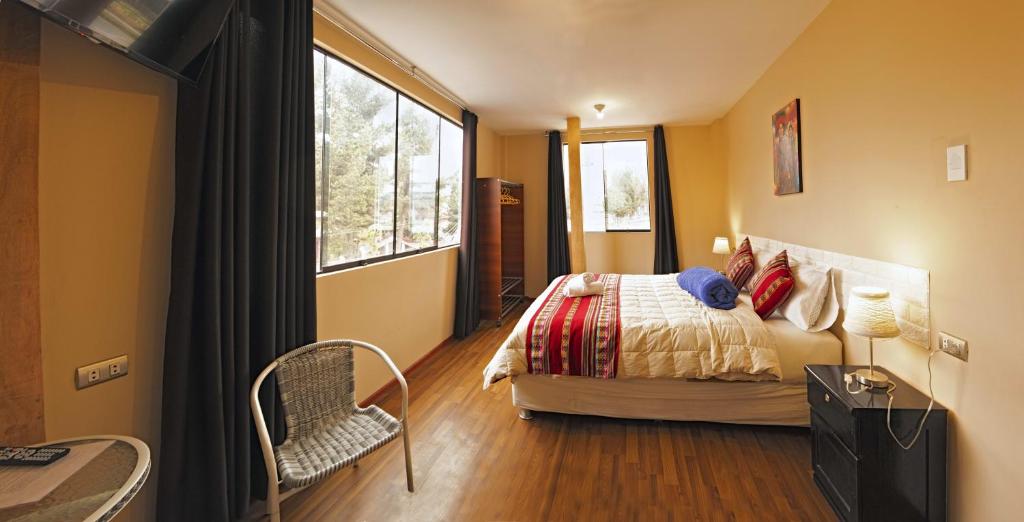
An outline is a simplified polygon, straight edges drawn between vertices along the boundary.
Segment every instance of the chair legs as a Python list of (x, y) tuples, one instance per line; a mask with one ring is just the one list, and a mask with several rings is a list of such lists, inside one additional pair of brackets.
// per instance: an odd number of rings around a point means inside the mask
[[(278, 487), (269, 487), (267, 492), (266, 507), (266, 513), (267, 519), (271, 522), (280, 522), (280, 491)], [(403, 427), (402, 432), (406, 470), (407, 486), (409, 492), (414, 492), (414, 484), (411, 459), (411, 450), (407, 425), (403, 420)], [(352, 464), (353, 469), (358, 467), (358, 462)]]
[(403, 419), (402, 424), (403, 443), (404, 447), (407, 482), (407, 487), (409, 492), (414, 492), (414, 485), (411, 458), (411, 451), (407, 423)]
[(273, 484), (268, 484), (268, 487), (266, 503), (266, 513), (269, 518), (270, 522), (280, 522), (280, 510), (279, 489), (277, 485)]

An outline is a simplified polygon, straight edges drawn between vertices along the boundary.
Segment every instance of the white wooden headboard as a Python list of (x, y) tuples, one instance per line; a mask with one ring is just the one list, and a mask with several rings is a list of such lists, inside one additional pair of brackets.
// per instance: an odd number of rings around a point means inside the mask
[(930, 342), (930, 275), (928, 271), (918, 268), (821, 250), (771, 239), (739, 234), (736, 245), (748, 236), (755, 253), (765, 249), (773, 254), (785, 249), (790, 257), (811, 261), (831, 266), (838, 300), (841, 307), (845, 309), (850, 289), (856, 286), (877, 286), (890, 290), (894, 310), (902, 337), (912, 343), (928, 349)]

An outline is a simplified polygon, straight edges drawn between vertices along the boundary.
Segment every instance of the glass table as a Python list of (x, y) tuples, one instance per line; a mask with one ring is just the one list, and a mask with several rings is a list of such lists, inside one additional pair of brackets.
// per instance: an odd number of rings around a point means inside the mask
[(88, 444), (97, 449), (96, 443), (106, 443), (81, 467), (73, 471), (52, 490), (39, 500), (0, 508), (0, 521), (71, 521), (106, 522), (115, 516), (135, 495), (144, 483), (150, 470), (150, 452), (148, 446), (140, 440), (130, 437), (111, 435), (105, 435), (48, 442), (37, 446), (58, 446), (71, 448), (70, 454), (47, 466), (35, 468), (17, 467), (0, 467), (0, 483), (27, 469), (35, 473), (45, 473), (74, 455), (76, 445), (84, 452)]

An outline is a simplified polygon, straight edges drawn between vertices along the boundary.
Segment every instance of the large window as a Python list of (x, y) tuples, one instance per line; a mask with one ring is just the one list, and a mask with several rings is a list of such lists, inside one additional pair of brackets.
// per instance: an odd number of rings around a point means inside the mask
[(458, 244), (460, 232), (462, 180), (462, 128), (408, 97), (337, 58), (316, 50), (314, 54), (315, 152), (317, 207), (317, 270), (339, 269)]
[[(650, 231), (647, 141), (628, 141), (581, 143), (581, 176), (584, 232), (624, 231)], [(569, 197), (568, 145), (563, 145), (563, 167), (567, 206)]]

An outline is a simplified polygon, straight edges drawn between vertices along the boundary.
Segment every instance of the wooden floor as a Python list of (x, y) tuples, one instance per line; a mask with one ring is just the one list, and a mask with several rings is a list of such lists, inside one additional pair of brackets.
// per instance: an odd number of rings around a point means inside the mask
[[(507, 379), (483, 392), (481, 371), (516, 321), (515, 317), (499, 328), (488, 328), (463, 341), (452, 344), (407, 376), (410, 390), (410, 424), (416, 493), (407, 493), (400, 438), (361, 461), (358, 468), (343, 469), (325, 481), (291, 497), (282, 504), (283, 520), (451, 521), (642, 520), (835, 520), (811, 479), (809, 434), (807, 429), (625, 420), (539, 413), (530, 421), (519, 420), (511, 403), (511, 386)], [(399, 393), (389, 393), (379, 405), (396, 415), (399, 407)]]

